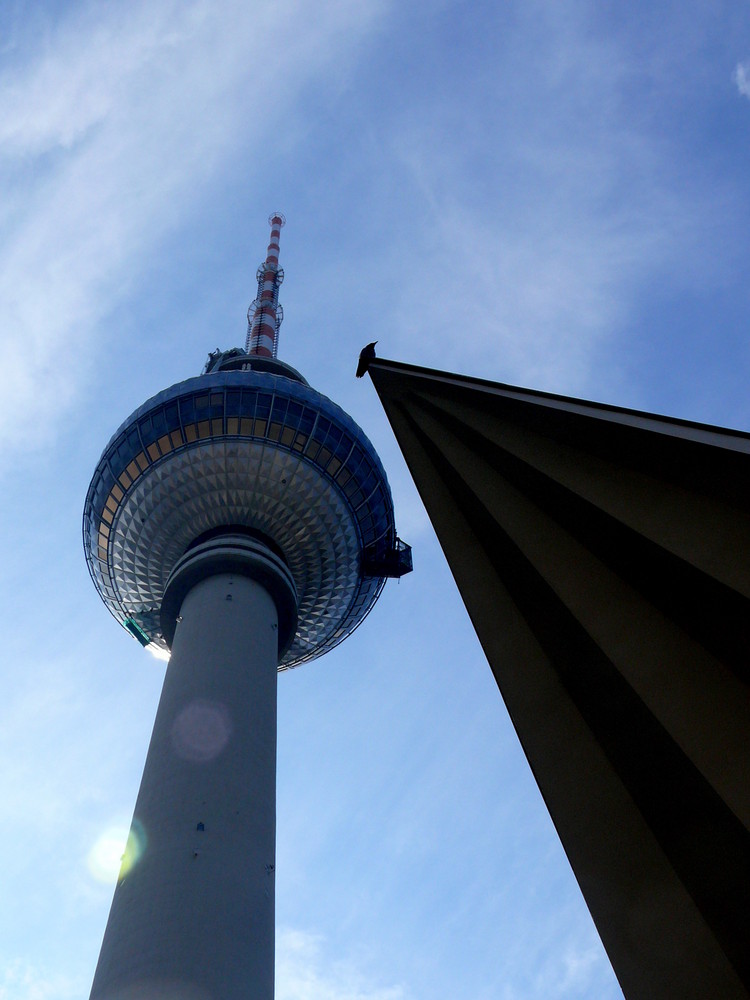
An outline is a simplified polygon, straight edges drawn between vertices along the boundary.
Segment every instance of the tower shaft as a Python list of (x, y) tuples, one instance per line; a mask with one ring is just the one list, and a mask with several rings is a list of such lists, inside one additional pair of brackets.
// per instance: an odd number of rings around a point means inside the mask
[[(274, 919), (276, 704), (279, 649), (279, 600), (268, 592), (285, 586), (282, 571), (273, 579), (275, 560), (249, 555), (241, 572), (211, 572), (227, 560), (210, 543), (197, 558), (191, 552), (176, 569), (165, 602), (178, 600), (179, 613), (172, 650), (135, 811), (129, 843), (109, 917), (90, 1000), (121, 1000), (150, 996), (165, 1000), (272, 1000), (274, 989)], [(270, 576), (263, 585), (243, 573)]]

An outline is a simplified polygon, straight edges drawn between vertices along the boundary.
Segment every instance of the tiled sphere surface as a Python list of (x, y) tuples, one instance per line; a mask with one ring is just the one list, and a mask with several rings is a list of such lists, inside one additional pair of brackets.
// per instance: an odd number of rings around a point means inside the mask
[(350, 417), (333, 402), (301, 382), (265, 372), (221, 371), (180, 382), (147, 401), (118, 429), (101, 456), (86, 497), (83, 531), (87, 563), (98, 592), (116, 619), (144, 640), (166, 649), (160, 629), (159, 614), (166, 581), (177, 560), (196, 537), (221, 526), (244, 526), (271, 538), (282, 551), (296, 582), (299, 606), (298, 632), (280, 664), (280, 670), (314, 658), (346, 638), (367, 614), (382, 589), (384, 577), (365, 575), (364, 566), (376, 565), (393, 547), (395, 539), (393, 506), (385, 474), (372, 445)]

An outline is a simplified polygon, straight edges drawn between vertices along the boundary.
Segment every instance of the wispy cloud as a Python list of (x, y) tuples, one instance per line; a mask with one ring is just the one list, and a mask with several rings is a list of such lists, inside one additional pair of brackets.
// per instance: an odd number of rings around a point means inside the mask
[(277, 972), (276, 997), (280, 1000), (409, 1000), (407, 993), (399, 986), (384, 986), (373, 983), (350, 963), (339, 960), (328, 964), (323, 953), (323, 941), (319, 936), (299, 930), (285, 929), (277, 935)]
[[(350, 51), (380, 4), (342, 1), (321, 7), (306, 0), (212, 5), (201, 0), (185, 3), (163, 2), (76, 7), (42, 36), (38, 49), (17, 53), (0, 79), (0, 172), (6, 193), (0, 216), (0, 435), (6, 444), (22, 432), (27, 446), (41, 437), (27, 422), (27, 404), (34, 399), (36, 428), (49, 427), (50, 418), (72, 402), (86, 377), (92, 333), (142, 271), (160, 238), (207, 197), (206, 187), (232, 149), (257, 135), (256, 168), (262, 163), (270, 122), (317, 72)], [(284, 46), (259, 41), (284, 35)]]
[(598, 346), (626, 326), (639, 291), (661, 277), (687, 284), (703, 263), (703, 277), (712, 272), (700, 233), (721, 217), (722, 190), (698, 183), (679, 154), (679, 141), (663, 133), (648, 87), (656, 88), (645, 56), (599, 30), (589, 3), (572, 3), (560, 8), (533, 2), (506, 22), (498, 15), (496, 29), (498, 71), (490, 74), (487, 62), (447, 68), (434, 87), (442, 100), (415, 100), (390, 122), (389, 142), (411, 198), (408, 233), (420, 234), (409, 258), (409, 280), (399, 284), (405, 294), (391, 297), (390, 331), (400, 331), (399, 357), (443, 356), (441, 366), (477, 371), (488, 365), (501, 377), (569, 391), (582, 391)]
[(4, 969), (0, 977), (0, 1000), (72, 1000), (81, 996), (86, 987), (84, 982), (74, 980), (66, 975), (37, 968), (18, 959)]
[(737, 87), (740, 94), (750, 99), (750, 61), (742, 63), (738, 63), (733, 74), (733, 79)]

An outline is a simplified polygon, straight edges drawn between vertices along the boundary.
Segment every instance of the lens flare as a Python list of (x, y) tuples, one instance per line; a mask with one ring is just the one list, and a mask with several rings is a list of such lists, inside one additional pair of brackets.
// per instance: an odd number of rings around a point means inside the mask
[(148, 652), (157, 659), (167, 662), (170, 660), (170, 651), (162, 648), (155, 643), (151, 642), (145, 647)]
[(145, 849), (147, 840), (145, 832), (141, 823), (134, 818), (127, 839), (120, 869), (118, 876), (118, 881), (121, 881), (132, 869), (142, 855)]
[(206, 762), (215, 758), (223, 751), (231, 736), (232, 728), (230, 716), (226, 706), (221, 703), (200, 699), (196, 699), (186, 706), (178, 715), (172, 727), (172, 740), (175, 751), (185, 759), (197, 762)]
[(145, 833), (141, 824), (135, 819), (129, 831), (123, 826), (109, 828), (97, 840), (89, 852), (87, 862), (90, 873), (98, 881), (110, 884), (116, 879), (121, 881), (142, 855), (146, 842)]

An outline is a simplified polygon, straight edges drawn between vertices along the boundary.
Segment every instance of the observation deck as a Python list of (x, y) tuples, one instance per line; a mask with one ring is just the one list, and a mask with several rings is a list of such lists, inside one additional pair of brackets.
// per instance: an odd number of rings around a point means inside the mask
[(93, 581), (108, 610), (143, 644), (168, 649), (159, 618), (166, 582), (177, 561), (194, 542), (218, 530), (242, 530), (271, 542), (291, 570), (298, 596), (298, 628), (278, 665), (283, 670), (313, 659), (340, 643), (358, 626), (376, 601), (388, 576), (401, 576), (411, 569), (411, 551), (396, 536), (392, 499), (384, 471), (372, 444), (351, 418), (333, 402), (310, 387), (295, 369), (275, 359), (259, 359), (237, 348), (211, 355), (204, 374), (173, 385), (145, 402), (117, 429), (98, 462), (86, 498), (83, 522), (84, 549)]

